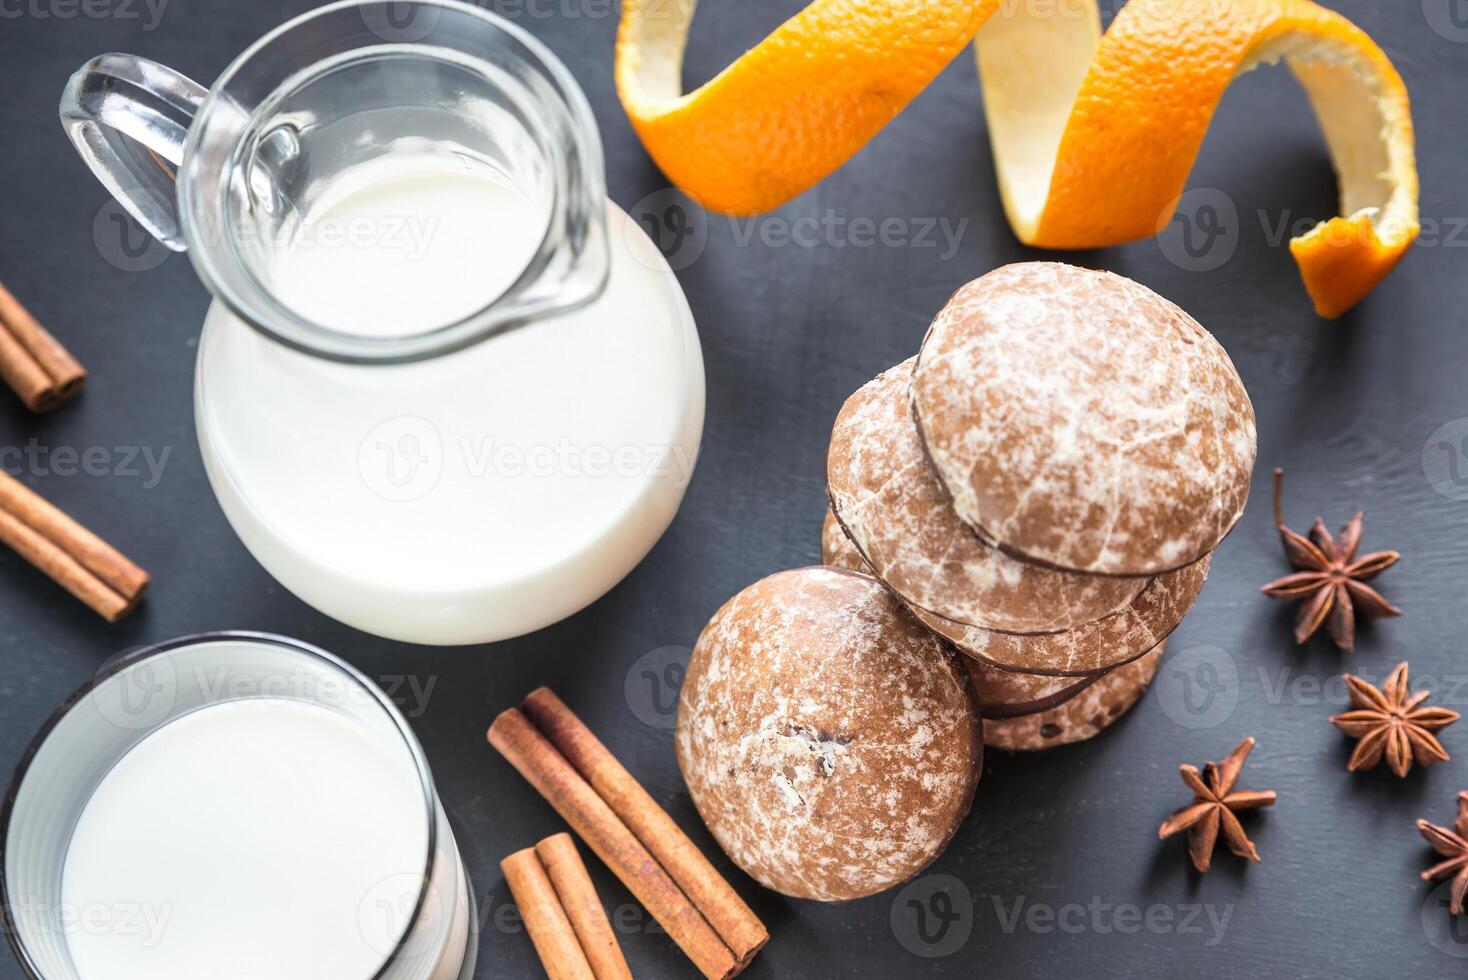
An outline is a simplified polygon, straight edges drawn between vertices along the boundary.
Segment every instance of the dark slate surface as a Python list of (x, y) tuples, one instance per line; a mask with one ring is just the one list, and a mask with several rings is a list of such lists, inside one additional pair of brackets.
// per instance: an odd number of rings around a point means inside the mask
[[(1228, 93), (1191, 180), (1197, 205), (1221, 204), (1228, 235), (1201, 262), (1179, 261), (1175, 238), (1061, 257), (1127, 274), (1180, 303), (1216, 334), (1234, 357), (1258, 409), (1261, 464), (1248, 514), (1218, 553), (1210, 583), (1176, 636), (1155, 690), (1125, 721), (1092, 742), (1042, 755), (991, 755), (971, 819), (915, 890), (835, 907), (788, 901), (733, 875), (774, 933), (749, 976), (900, 976), (1392, 976), (1456, 972), (1468, 939), (1447, 934), (1441, 896), (1415, 877), (1431, 860), (1412, 823), (1419, 816), (1449, 823), (1456, 791), (1468, 784), (1468, 723), (1445, 732), (1454, 761), (1400, 783), (1385, 773), (1347, 776), (1348, 742), (1325, 722), (1343, 704), (1342, 667), (1379, 679), (1404, 657), (1458, 709), (1468, 700), (1463, 646), (1468, 480), (1453, 481), (1441, 443), (1468, 437), (1465, 141), (1461, 90), (1468, 73), (1468, 32), (1461, 0), (1335, 1), (1393, 56), (1413, 95), (1423, 190), (1424, 240), (1383, 287), (1337, 324), (1312, 316), (1276, 226), (1334, 213), (1334, 179), (1302, 93), (1280, 69), (1247, 76)], [(833, 179), (752, 226), (697, 215), (702, 234), (674, 254), (704, 340), (710, 397), (702, 461), (681, 513), (665, 540), (622, 585), (582, 614), (535, 635), (483, 649), (427, 649), (379, 640), (326, 620), (274, 584), (237, 541), (210, 495), (195, 443), (190, 400), (196, 339), (208, 299), (184, 257), (139, 258), (140, 232), (124, 239), (103, 191), (72, 152), (56, 121), (55, 100), (70, 71), (96, 52), (131, 50), (208, 79), (249, 42), (305, 3), (169, 0), (157, 18), (140, 2), (91, 18), (61, 0), (0, 2), (0, 276), (95, 372), (82, 401), (39, 420), (0, 397), (0, 461), (154, 570), (157, 590), (139, 615), (108, 628), (9, 553), (0, 554), (0, 768), (9, 769), (50, 711), (115, 650), (196, 631), (231, 627), (276, 631), (329, 647), (397, 689), (431, 758), (485, 917), (480, 977), (536, 976), (532, 947), (508, 917), (498, 858), (560, 827), (553, 813), (483, 742), (491, 715), (537, 684), (552, 684), (705, 847), (712, 847), (682, 787), (668, 734), (670, 688), (651, 683), (721, 602), (760, 575), (817, 560), (826, 433), (842, 399), (867, 378), (912, 353), (929, 318), (957, 285), (1001, 263), (1038, 256), (1015, 242), (1000, 214), (973, 63), (962, 56), (908, 111)], [(1394, 547), (1406, 556), (1380, 583), (1408, 615), (1363, 632), (1358, 653), (1345, 659), (1320, 640), (1299, 651), (1289, 641), (1290, 611), (1254, 591), (1285, 568), (1271, 528), (1267, 472), (1276, 463), (1290, 468), (1288, 520), (1302, 530), (1319, 511), (1334, 525), (1364, 507), (1367, 548)], [(635, 140), (611, 89), (613, 13), (603, 0), (498, 5), (562, 56), (590, 95), (606, 144), (611, 196), (630, 211), (663, 213), (665, 183)], [(1279, 806), (1247, 822), (1265, 862), (1254, 867), (1223, 854), (1206, 879), (1190, 871), (1181, 841), (1155, 842), (1156, 824), (1186, 797), (1175, 765), (1219, 757), (1247, 733), (1261, 740), (1244, 782), (1280, 792)], [(689, 81), (701, 81), (801, 5), (797, 0), (710, 3), (696, 24)], [(687, 963), (599, 867), (602, 896), (625, 910), (623, 944), (639, 976), (691, 976)], [(798, 218), (897, 220), (912, 243), (859, 248), (839, 230), (808, 247), (778, 239)], [(67, 473), (65, 448), (105, 447), (119, 472), (104, 476)], [(157, 480), (122, 467), (130, 446), (167, 460)], [(943, 221), (959, 240), (923, 247), (920, 228)]]

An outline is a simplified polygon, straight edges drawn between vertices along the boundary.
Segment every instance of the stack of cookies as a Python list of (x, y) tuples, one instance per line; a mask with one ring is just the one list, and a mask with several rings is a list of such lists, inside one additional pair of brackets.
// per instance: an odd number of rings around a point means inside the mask
[(748, 587), (714, 615), (695, 646), (682, 689), (676, 742), (679, 764), (695, 805), (721, 847), (754, 879), (789, 896), (832, 901), (871, 895), (913, 877), (940, 853), (970, 809), (985, 745), (1030, 750), (1081, 740), (1100, 731), (1137, 702), (1157, 667), (1164, 641), (1200, 593), (1213, 549), (1242, 515), (1255, 457), (1254, 411), (1222, 346), (1179, 308), (1128, 279), (1049, 262), (1004, 267), (962, 288), (936, 318), (917, 356), (879, 375), (845, 402), (831, 435), (827, 475), (831, 509), (823, 537), (824, 566), (781, 572)]
[(1091, 737), (1136, 703), (1156, 669), (1164, 640), (1189, 609), (1204, 584), (1211, 552), (1239, 519), (1247, 498), (1257, 444), (1252, 406), (1228, 355), (1210, 334), (1175, 305), (1125, 277), (1053, 263), (1027, 263), (1004, 267), (961, 288), (934, 320), (917, 356), (878, 376), (848, 399), (835, 422), (828, 457), (829, 514), (823, 540), (823, 560), (879, 578), (913, 616), (964, 654), (983, 707), (986, 745), (1034, 750)]

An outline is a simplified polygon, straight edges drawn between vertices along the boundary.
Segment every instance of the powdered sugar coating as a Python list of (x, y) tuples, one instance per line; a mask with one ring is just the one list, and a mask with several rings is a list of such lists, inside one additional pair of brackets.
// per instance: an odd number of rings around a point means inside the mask
[(763, 885), (793, 897), (835, 901), (871, 895), (909, 879), (941, 853), (970, 807), (982, 758), (982, 735), (971, 686), (956, 654), (909, 618), (882, 585), (868, 576), (820, 566), (777, 573), (745, 589), (715, 614), (696, 644), (682, 687), (676, 741), (679, 764), (695, 805), (715, 838), (732, 860)]
[(988, 540), (1029, 558), (1061, 568), (1102, 574), (1143, 575), (1179, 568), (1209, 553), (1237, 522), (1246, 501), (1256, 453), (1255, 416), (1246, 391), (1223, 347), (1184, 311), (1141, 285), (1117, 275), (1054, 263), (1022, 263), (1002, 267), (962, 287), (936, 317), (920, 350), (912, 393), (920, 430), (934, 467), (961, 518)]
[[(1063, 703), (1047, 710), (1012, 718), (984, 719), (985, 743), (990, 747), (1011, 750), (1038, 750), (1082, 741), (1095, 736), (1127, 712), (1138, 702), (1153, 678), (1164, 654), (1164, 647), (1160, 644), (1156, 649), (1136, 661), (1106, 674)], [(981, 666), (974, 665), (975, 686), (982, 692), (988, 675)]]
[(950, 499), (928, 462), (913, 416), (910, 395), (915, 357), (895, 366), (862, 387), (845, 402), (833, 429), (827, 461), (827, 483), (834, 513), (874, 573), (912, 605), (963, 625), (1020, 633), (1056, 632), (1090, 622), (1122, 609), (1138, 596), (1149, 579), (1083, 575), (1023, 562), (982, 541), (954, 512)]
[(1210, 559), (1209, 555), (1189, 566), (1154, 578), (1133, 603), (1121, 612), (1064, 632), (1044, 634), (1015, 634), (962, 626), (909, 605), (909, 610), (926, 626), (954, 645), (960, 652), (1001, 669), (1026, 673), (1077, 676), (1094, 673), (1132, 662), (1161, 643), (1188, 612), (1206, 580)]

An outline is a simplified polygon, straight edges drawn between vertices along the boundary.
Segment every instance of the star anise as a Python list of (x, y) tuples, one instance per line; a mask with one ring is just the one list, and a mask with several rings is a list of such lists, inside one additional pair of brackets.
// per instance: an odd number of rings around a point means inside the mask
[(1353, 650), (1356, 617), (1376, 618), (1400, 616), (1402, 611), (1365, 583), (1396, 563), (1401, 555), (1393, 551), (1375, 552), (1356, 559), (1363, 528), (1363, 515), (1360, 511), (1339, 531), (1339, 538), (1333, 537), (1319, 518), (1306, 538), (1288, 528), (1282, 521), (1281, 500), (1283, 470), (1274, 469), (1274, 510), (1276, 523), (1288, 560), (1299, 571), (1264, 585), (1261, 591), (1274, 598), (1305, 600), (1297, 614), (1294, 636), (1297, 644), (1302, 644), (1325, 624), (1332, 639), (1341, 650)]
[(1434, 881), (1453, 876), (1450, 900), (1450, 913), (1455, 916), (1463, 913), (1465, 893), (1468, 893), (1468, 791), (1458, 793), (1457, 802), (1457, 815), (1452, 829), (1436, 825), (1420, 818), (1417, 822), (1417, 829), (1437, 853), (1448, 859), (1422, 872), (1419, 876), (1426, 881)]
[(1272, 791), (1234, 791), (1246, 758), (1256, 743), (1254, 737), (1245, 738), (1221, 763), (1207, 762), (1200, 775), (1198, 768), (1189, 764), (1180, 765), (1181, 778), (1194, 794), (1194, 803), (1177, 811), (1162, 824), (1158, 833), (1160, 840), (1184, 830), (1190, 830), (1189, 855), (1198, 872), (1207, 872), (1220, 831), (1231, 853), (1257, 862), (1261, 861), (1256, 848), (1246, 835), (1235, 813), (1275, 804), (1277, 795)]
[(1414, 761), (1423, 766), (1450, 759), (1448, 754), (1433, 733), (1459, 720), (1460, 714), (1446, 708), (1421, 706), (1431, 693), (1423, 690), (1409, 696), (1408, 664), (1404, 662), (1396, 667), (1380, 689), (1353, 675), (1345, 674), (1354, 710), (1330, 718), (1331, 723), (1349, 736), (1360, 739), (1348, 763), (1348, 771), (1372, 770), (1384, 757), (1397, 777), (1406, 777)]

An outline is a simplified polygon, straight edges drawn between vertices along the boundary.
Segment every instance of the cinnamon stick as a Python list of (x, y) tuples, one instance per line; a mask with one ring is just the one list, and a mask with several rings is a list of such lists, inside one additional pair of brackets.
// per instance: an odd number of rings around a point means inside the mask
[(141, 599), (150, 581), (147, 573), (93, 533), (7, 473), (0, 471), (0, 540), (110, 622), (116, 622), (134, 608)]
[(29, 312), (4, 286), (0, 283), (0, 376), (33, 412), (45, 412), (54, 409), (77, 393), (88, 375), (82, 366)]
[(579, 943), (577, 937), (535, 849), (527, 848), (505, 858), (500, 865), (522, 918), (549, 980), (597, 980)]
[(735, 976), (743, 968), (733, 953), (654, 858), (592, 788), (520, 710), (511, 708), (498, 715), (488, 732), (488, 740), (556, 810), (645, 907), (706, 977), (716, 980)]
[(684, 892), (741, 963), (747, 963), (768, 941), (768, 932), (760, 920), (686, 834), (582, 721), (549, 688), (541, 687), (527, 696), (520, 707), (545, 737), (588, 782), (605, 803), (650, 852)]
[(577, 937), (581, 948), (597, 980), (632, 980), (632, 975), (590, 877), (570, 834), (560, 833), (536, 843), (535, 852), (544, 868)]

